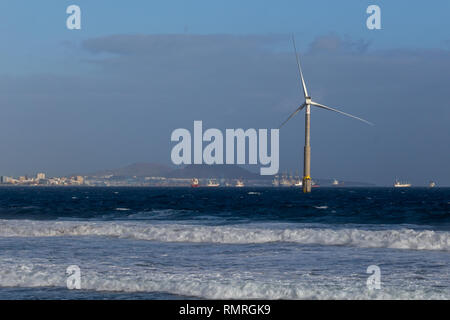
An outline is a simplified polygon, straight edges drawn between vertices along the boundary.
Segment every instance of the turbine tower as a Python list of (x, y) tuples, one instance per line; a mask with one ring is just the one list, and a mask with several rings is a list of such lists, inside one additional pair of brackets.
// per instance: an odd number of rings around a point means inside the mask
[(280, 126), (280, 128), (300, 111), (306, 107), (305, 120), (305, 136), (304, 157), (303, 182), (302, 186), (304, 194), (311, 192), (312, 183), (311, 182), (311, 175), (310, 171), (311, 165), (311, 158), (310, 135), (310, 126), (311, 110), (311, 106), (313, 106), (332, 111), (342, 114), (347, 116), (364, 122), (368, 124), (373, 125), (372, 123), (363, 119), (316, 102), (312, 101), (307, 91), (305, 82), (301, 68), (298, 55), (296, 49), (294, 35), (292, 38), (297, 65), (303, 91), (305, 102), (298, 107)]

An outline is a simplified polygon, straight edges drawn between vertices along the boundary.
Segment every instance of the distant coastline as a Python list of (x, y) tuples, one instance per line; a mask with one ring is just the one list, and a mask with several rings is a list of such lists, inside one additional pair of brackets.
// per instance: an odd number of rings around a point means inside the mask
[[(242, 181), (246, 187), (274, 187), (274, 181), (279, 176), (262, 176), (238, 166), (232, 165), (189, 165), (182, 168), (172, 168), (161, 164), (149, 163), (135, 163), (128, 166), (110, 170), (105, 170), (87, 174), (77, 174), (61, 177), (49, 177), (44, 173), (37, 173), (34, 177), (24, 176), (15, 177), (3, 176), (0, 177), (0, 186), (57, 187), (65, 187), (69, 186), (86, 187), (190, 187), (193, 179), (198, 179), (200, 187), (212, 186), (210, 182), (213, 180), (218, 184), (212, 187), (235, 187), (238, 181)], [(375, 187), (375, 184), (361, 182), (341, 181), (338, 187)], [(318, 186), (329, 187), (333, 186), (334, 179), (315, 179)], [(287, 172), (285, 173), (280, 173), (280, 177), (285, 176), (293, 181), (295, 175)], [(280, 186), (280, 188), (291, 187), (295, 187), (293, 183), (287, 186)]]

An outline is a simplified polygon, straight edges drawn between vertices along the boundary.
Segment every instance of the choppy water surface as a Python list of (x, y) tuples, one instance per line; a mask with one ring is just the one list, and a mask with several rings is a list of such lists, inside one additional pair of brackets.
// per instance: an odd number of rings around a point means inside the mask
[[(336, 188), (318, 188), (311, 194), (302, 194), (299, 189), (253, 188), (14, 188), (1, 187), (0, 192), (0, 299), (165, 299), (190, 298), (245, 299), (249, 298), (294, 299), (450, 299), (450, 189)], [(66, 267), (77, 264), (81, 270), (81, 290), (67, 290), (66, 285)], [(366, 281), (369, 276), (366, 272), (369, 265), (378, 265), (381, 271), (381, 290), (367, 290)]]

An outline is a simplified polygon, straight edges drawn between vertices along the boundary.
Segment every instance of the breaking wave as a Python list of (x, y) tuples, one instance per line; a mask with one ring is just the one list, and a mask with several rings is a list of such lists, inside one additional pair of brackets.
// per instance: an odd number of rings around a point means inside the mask
[(325, 228), (275, 227), (271, 226), (267, 227), (247, 225), (233, 226), (213, 226), (169, 224), (156, 224), (129, 222), (103, 221), (99, 222), (63, 221), (0, 220), (0, 237), (43, 237), (66, 236), (100, 236), (166, 242), (212, 243), (223, 244), (252, 244), (276, 242), (288, 242), (292, 243), (343, 246), (351, 246), (369, 248), (384, 248), (422, 250), (433, 250), (450, 251), (450, 232), (425, 230), (421, 231), (404, 228), (400, 229), (378, 230), (366, 230), (355, 228), (347, 228), (337, 229)]
[[(335, 280), (338, 285), (323, 285), (326, 281), (274, 281), (258, 279), (240, 279), (232, 274), (221, 274), (204, 272), (200, 274), (174, 274), (154, 271), (137, 274), (125, 274), (120, 271), (106, 273), (95, 270), (83, 270), (81, 281), (81, 288), (85, 290), (115, 292), (163, 292), (172, 294), (210, 299), (448, 299), (448, 290), (435, 291), (424, 288), (406, 284), (401, 286), (386, 286), (381, 290), (368, 290), (364, 280), (343, 281), (337, 279), (327, 278), (328, 282)], [(33, 288), (40, 287), (56, 287), (65, 288), (67, 279), (64, 266), (53, 265), (9, 264), (7, 268), (0, 268), (0, 287), (12, 287)]]

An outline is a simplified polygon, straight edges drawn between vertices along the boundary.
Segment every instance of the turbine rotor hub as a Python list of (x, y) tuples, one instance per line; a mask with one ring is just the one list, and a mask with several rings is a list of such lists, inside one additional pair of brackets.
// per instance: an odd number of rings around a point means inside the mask
[(311, 103), (311, 97), (307, 96), (306, 98), (305, 96), (305, 103), (308, 105), (312, 104)]

